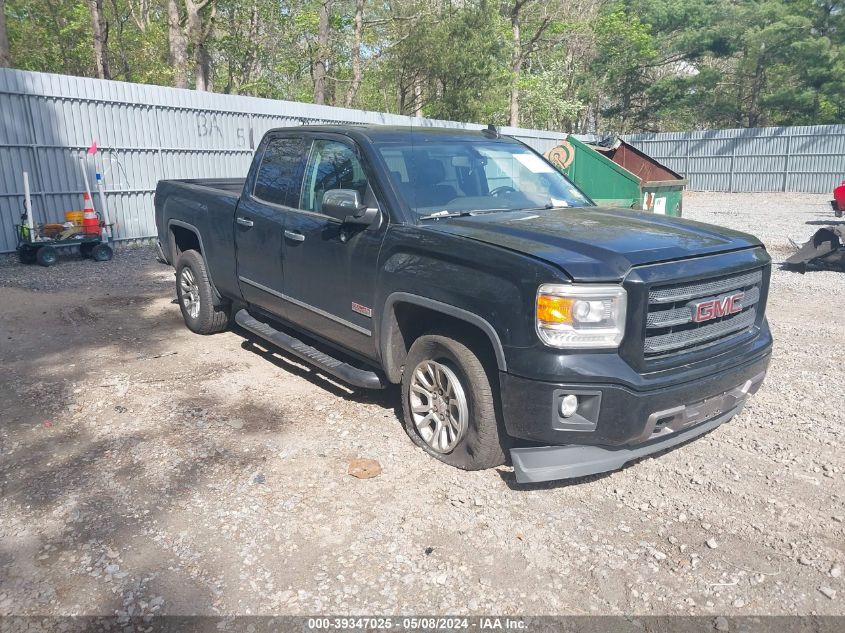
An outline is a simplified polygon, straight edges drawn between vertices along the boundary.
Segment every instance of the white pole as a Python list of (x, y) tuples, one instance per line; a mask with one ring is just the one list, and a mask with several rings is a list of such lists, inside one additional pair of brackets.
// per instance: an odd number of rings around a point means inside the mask
[(34, 228), (34, 223), (30, 189), (29, 177), (28, 172), (24, 171), (23, 176), (25, 207), (29, 232), (29, 238), (31, 241), (35, 239)]
[(87, 162), (84, 155), (78, 157), (82, 166), (82, 172), (86, 191), (89, 197), (92, 201), (93, 206), (93, 199), (91, 195), (91, 191), (89, 181), (87, 174)]
[(96, 182), (101, 204), (102, 214), (102, 219), (105, 225), (102, 232), (102, 241), (107, 244), (111, 230), (109, 226), (109, 215), (108, 206), (106, 198), (102, 176), (98, 171), (96, 174)]

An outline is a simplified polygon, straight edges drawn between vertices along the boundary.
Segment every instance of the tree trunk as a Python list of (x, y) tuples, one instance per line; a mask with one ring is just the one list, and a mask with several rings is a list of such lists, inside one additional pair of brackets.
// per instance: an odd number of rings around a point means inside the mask
[(512, 38), (511, 73), (510, 107), (509, 110), (509, 125), (513, 127), (519, 127), (519, 82), (523, 60), (520, 33), (520, 11), (522, 4), (517, 2), (512, 9), (511, 14)]
[(199, 91), (211, 91), (210, 74), (211, 59), (206, 44), (212, 28), (215, 16), (215, 6), (212, 7), (212, 12), (205, 27), (199, 11), (206, 5), (209, 0), (197, 4), (191, 0), (184, 0), (187, 13), (187, 26), (188, 38), (193, 51), (193, 55), (195, 82), (195, 89)]
[[(119, 19), (115, 21), (117, 35), (116, 35), (118, 54), (120, 58), (120, 63), (123, 81), (132, 82), (132, 77), (131, 68), (127, 54), (129, 48), (125, 42), (125, 36), (124, 21)], [(120, 16), (120, 8), (118, 5), (118, 0), (111, 0), (111, 5), (115, 15)]]
[(11, 57), (7, 33), (5, 15), (5, 0), (0, 0), (0, 67), (11, 67)]
[(196, 76), (195, 85), (197, 91), (213, 91), (210, 78), (210, 56), (204, 42), (197, 46), (195, 76)]
[(422, 117), (423, 113), (423, 88), (421, 79), (418, 75), (414, 80), (413, 89), (414, 98), (413, 107), (413, 116), (418, 117)]
[(356, 0), (354, 23), (353, 45), (351, 53), (352, 77), (350, 85), (347, 91), (345, 102), (346, 107), (351, 107), (361, 83), (362, 78), (361, 61), (361, 48), (363, 36), (363, 16), (365, 0)]
[(259, 71), (258, 57), (261, 44), (259, 39), (260, 23), (260, 15), (257, 1), (254, 1), (251, 9), (249, 23), (249, 33), (248, 40), (251, 44), (249, 49), (243, 59), (241, 65), (241, 75), (238, 81), (238, 93), (241, 85), (248, 84), (252, 81), (253, 74)]
[(319, 11), (318, 38), (316, 56), (313, 67), (314, 95), (314, 102), (317, 104), (325, 104), (326, 86), (327, 63), (329, 39), (331, 0), (322, 0)]
[(92, 23), (93, 41), (94, 58), (96, 74), (99, 79), (110, 79), (110, 75), (107, 57), (107, 49), (108, 31), (107, 26), (103, 17), (103, 4), (102, 0), (88, 0), (89, 9)]
[(169, 58), (174, 71), (174, 86), (178, 88), (187, 88), (188, 84), (187, 79), (187, 42), (182, 29), (178, 5), (175, 0), (168, 0), (168, 22), (169, 44)]
[(760, 96), (763, 90), (765, 82), (765, 61), (764, 54), (766, 45), (762, 44), (756, 67), (751, 92), (747, 118), (749, 128), (758, 127), (761, 119)]

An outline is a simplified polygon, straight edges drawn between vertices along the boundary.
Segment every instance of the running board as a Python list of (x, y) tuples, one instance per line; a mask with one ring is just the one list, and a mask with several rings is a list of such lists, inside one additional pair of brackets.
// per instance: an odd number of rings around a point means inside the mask
[(308, 345), (300, 340), (278, 330), (263, 322), (256, 319), (245, 310), (241, 309), (236, 313), (235, 318), (236, 323), (245, 329), (325, 372), (352, 386), (370, 389), (383, 389), (385, 384), (376, 372), (357, 368), (328, 355)]

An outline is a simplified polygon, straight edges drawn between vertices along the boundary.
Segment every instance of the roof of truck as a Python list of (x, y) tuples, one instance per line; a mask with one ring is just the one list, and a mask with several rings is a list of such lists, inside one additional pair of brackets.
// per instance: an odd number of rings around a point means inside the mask
[(314, 125), (296, 126), (274, 129), (273, 132), (294, 130), (306, 132), (339, 133), (355, 138), (361, 138), (373, 143), (396, 142), (405, 141), (412, 135), (415, 142), (439, 141), (451, 139), (458, 140), (478, 140), (514, 142), (513, 138), (507, 136), (495, 137), (486, 132), (486, 128), (470, 129), (434, 127), (430, 126), (402, 126), (369, 124), (365, 125), (349, 124), (339, 124), (335, 125)]

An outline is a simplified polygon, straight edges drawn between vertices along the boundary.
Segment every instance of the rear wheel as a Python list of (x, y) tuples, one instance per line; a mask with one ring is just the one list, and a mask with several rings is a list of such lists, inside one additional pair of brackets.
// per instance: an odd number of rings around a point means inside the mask
[(27, 247), (21, 247), (18, 251), (18, 256), (20, 263), (30, 265), (36, 263), (36, 252), (34, 249)]
[(229, 306), (214, 305), (214, 294), (202, 256), (196, 250), (189, 250), (182, 253), (179, 258), (176, 269), (177, 289), (177, 296), (181, 312), (188, 328), (199, 334), (213, 334), (224, 330), (228, 327), (230, 320), (230, 311)]
[(416, 340), (409, 351), (402, 380), (403, 418), (405, 429), (413, 441), (431, 455), (450, 465), (467, 470), (485, 469), (501, 465), (506, 462), (504, 441), (506, 437), (501, 428), (493, 370), (476, 352), (462, 342), (445, 335), (429, 334)]
[(54, 266), (58, 259), (58, 255), (56, 249), (50, 246), (41, 246), (36, 253), (36, 260), (39, 265), (46, 267)]

